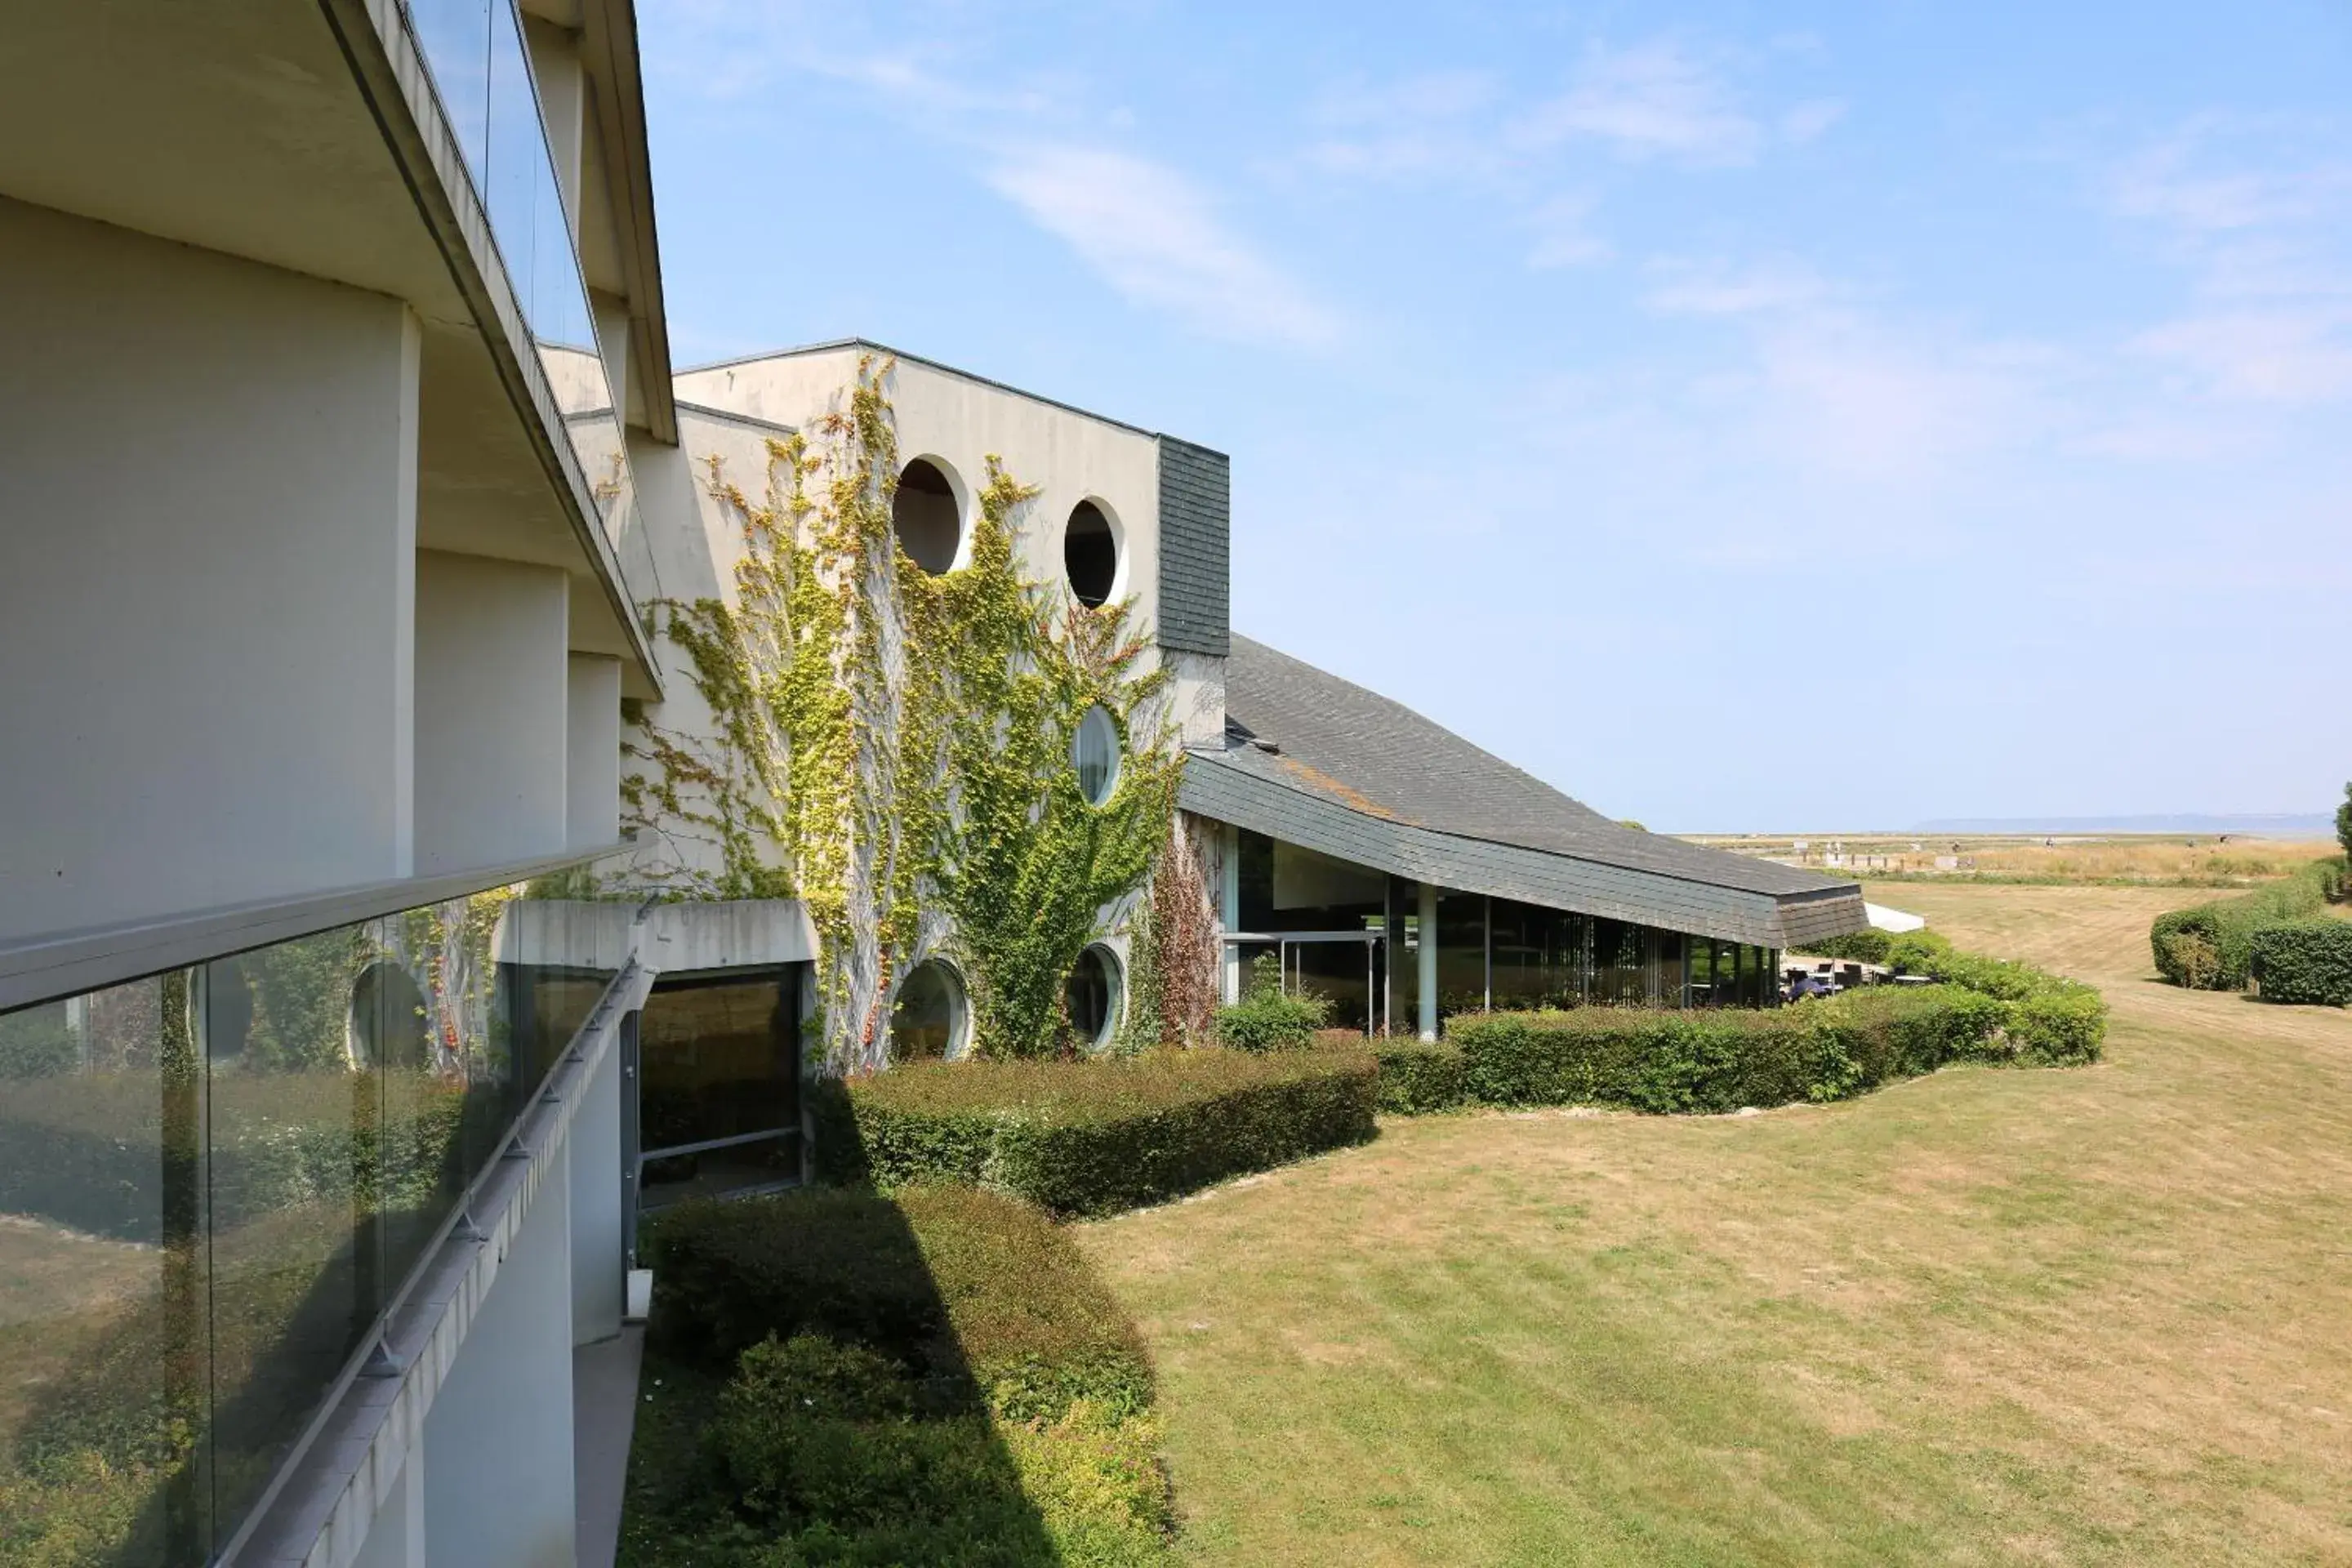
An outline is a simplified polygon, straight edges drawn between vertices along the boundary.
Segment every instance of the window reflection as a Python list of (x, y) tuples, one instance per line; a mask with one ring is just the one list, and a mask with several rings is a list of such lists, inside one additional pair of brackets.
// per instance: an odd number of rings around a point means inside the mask
[[(519, 1079), (509, 999), (539, 989), (538, 972), (504, 918), (517, 889), (500, 889), (0, 1016), (0, 1560), (136, 1565), (203, 1563), (226, 1541), (533, 1087)], [(560, 952), (566, 944), (557, 918), (530, 944)], [(573, 971), (563, 984), (600, 990), (610, 976)]]

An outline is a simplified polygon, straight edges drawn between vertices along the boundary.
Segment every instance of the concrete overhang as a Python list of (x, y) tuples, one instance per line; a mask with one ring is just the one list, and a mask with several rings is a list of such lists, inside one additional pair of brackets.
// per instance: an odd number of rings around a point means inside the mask
[(393, 0), (244, 0), (235, 5), (82, 4), (16, 8), (0, 39), (0, 195), (404, 300), (421, 321), (420, 545), (561, 566), (573, 575), (574, 646), (622, 658), (632, 694), (656, 695), (659, 680), (646, 635), (526, 332), (477, 199)]

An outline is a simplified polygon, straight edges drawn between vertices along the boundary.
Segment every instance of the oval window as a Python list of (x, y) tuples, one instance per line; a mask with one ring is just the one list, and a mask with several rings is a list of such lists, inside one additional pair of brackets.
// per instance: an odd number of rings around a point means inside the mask
[(949, 964), (934, 958), (919, 964), (901, 983), (891, 1017), (891, 1060), (960, 1059), (969, 1051), (969, 1012), (960, 974)]
[(1097, 1052), (1109, 1045), (1120, 1001), (1120, 965), (1109, 948), (1097, 943), (1085, 949), (1066, 982), (1066, 1010), (1071, 1026), (1083, 1047)]
[(1117, 580), (1118, 559), (1118, 539), (1108, 518), (1098, 503), (1085, 500), (1074, 509), (1066, 525), (1064, 546), (1066, 575), (1075, 596), (1085, 607), (1098, 608), (1111, 598)]
[(934, 576), (952, 569), (961, 546), (962, 523), (957, 489), (941, 465), (932, 459), (919, 457), (908, 463), (899, 476), (892, 500), (893, 528), (900, 549), (916, 566)]
[(1104, 707), (1097, 703), (1087, 710), (1072, 738), (1071, 755), (1082, 795), (1090, 805), (1105, 805), (1116, 789), (1119, 778), (1121, 745), (1117, 723)]

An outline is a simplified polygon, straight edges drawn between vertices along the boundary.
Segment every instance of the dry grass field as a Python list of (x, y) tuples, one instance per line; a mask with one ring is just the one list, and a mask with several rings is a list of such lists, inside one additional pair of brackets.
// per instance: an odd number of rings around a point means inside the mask
[(1908, 885), (1874, 889), (1972, 948), (2029, 959), (2100, 984), (2115, 1007), (2107, 1061), (2076, 1071), (1956, 1069), (1835, 1106), (1690, 1121), (1554, 1113), (1391, 1121), (1377, 1143), (1082, 1229), (1083, 1242), (1137, 1310), (1160, 1362), (1171, 1456), (1192, 1554), (1209, 1563), (2352, 1563), (2352, 1016), (2167, 989), (2150, 977), (2145, 926), (2179, 894), (2150, 889)]
[[(1986, 879), (2219, 888), (2251, 886), (2289, 876), (2307, 864), (2341, 852), (2333, 840), (2262, 839), (2233, 836), (2225, 844), (2210, 836), (2158, 835), (2064, 838), (1961, 837), (1929, 839), (1915, 835), (1833, 836), (1846, 857), (1885, 857), (1893, 871), (1943, 879)], [(1830, 837), (1811, 837), (1801, 854), (1789, 836), (1701, 837), (1693, 841), (1742, 852), (1823, 868)], [(1938, 870), (1938, 857), (1958, 858), (1965, 869)]]

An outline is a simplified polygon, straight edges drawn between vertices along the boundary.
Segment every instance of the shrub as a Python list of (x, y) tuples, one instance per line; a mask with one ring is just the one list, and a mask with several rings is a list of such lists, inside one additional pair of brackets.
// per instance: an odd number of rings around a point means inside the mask
[(1814, 956), (1881, 964), (1887, 963), (1894, 939), (1892, 933), (1874, 927), (1862, 931), (1805, 943), (1801, 951)]
[(1152, 1052), (1137, 1058), (1061, 1062), (911, 1063), (875, 1076), (830, 1085), (816, 1100), (818, 1163), (830, 1180), (868, 1182), (886, 1190), (924, 1181), (948, 1181), (1013, 1194), (1060, 1215), (1100, 1215), (1165, 1200), (1227, 1178), (1370, 1139), (1375, 1133), (1376, 1065), (1361, 1048), (1257, 1053), (1215, 1049)]
[(983, 1396), (1000, 1414), (1015, 1418), (1054, 1417), (1080, 1397), (1116, 1413), (1143, 1408), (1151, 1399), (1150, 1366), (1132, 1322), (1073, 1245), (1041, 1212), (1007, 1196), (953, 1187), (916, 1187), (892, 1199), (866, 1192), (820, 1188), (732, 1201), (694, 1200), (648, 1218), (641, 1247), (660, 1281), (650, 1335), (661, 1352), (717, 1370), (773, 1338), (786, 1348), (761, 1353), (762, 1375), (814, 1377), (821, 1368), (785, 1352), (803, 1336), (814, 1334), (862, 1344), (906, 1367), (932, 1407), (961, 1408)]
[(2158, 955), (2158, 969), (2178, 984), (2189, 989), (2214, 989), (2220, 972), (2220, 952), (2215, 944), (2195, 930), (2183, 930), (2153, 937)]
[(1246, 995), (1238, 1004), (1219, 1007), (1213, 1016), (1216, 1041), (1230, 1048), (1259, 1052), (1306, 1047), (1328, 1020), (1328, 1000), (1311, 994), (1284, 994), (1277, 973), (1263, 956), (1255, 965), (1253, 982)]
[(1451, 1042), (1429, 1043), (1409, 1038), (1388, 1038), (1377, 1042), (1374, 1052), (1379, 1070), (1379, 1110), (1391, 1114), (1421, 1115), (1454, 1108), (1468, 1102), (1465, 1057), (1459, 1046)]
[(2158, 972), (2170, 984), (2194, 989), (2242, 990), (2251, 977), (2253, 933), (2262, 927), (2305, 919), (2320, 911), (2342, 876), (2340, 862), (2315, 862), (2284, 882), (2234, 898), (2213, 900), (2159, 915), (2150, 927), (2151, 950)]
[(1150, 1416), (1117, 1418), (1081, 1404), (1052, 1422), (999, 1424), (971, 1415), (928, 1420), (856, 1420), (814, 1412), (740, 1378), (725, 1391), (709, 1445), (728, 1481), (732, 1509), (758, 1523), (754, 1530), (719, 1526), (685, 1560), (740, 1563), (745, 1568), (799, 1568), (803, 1564), (1076, 1564), (1125, 1565), (1164, 1563), (1172, 1520), (1167, 1480), (1158, 1460), (1159, 1426)]
[(2251, 937), (2251, 970), (2263, 1000), (2270, 1002), (2341, 1006), (2352, 1005), (2352, 922), (2325, 918), (2273, 924), (2257, 929)]
[(1955, 984), (1860, 992), (1773, 1011), (1664, 1012), (1593, 1007), (1563, 1012), (1484, 1015), (1454, 1021), (1446, 1039), (1461, 1052), (1463, 1086), (1469, 1098), (1495, 1105), (1620, 1104), (1652, 1112), (1719, 1112), (1745, 1107), (1843, 1099), (1896, 1078), (1924, 1073), (1960, 1060), (2077, 1060), (2083, 997), (2104, 1011), (2095, 994), (2079, 986), (2046, 993), (2052, 1016), (2036, 1020), (2032, 1039), (2020, 1040), (2021, 1003), (2009, 1003)]

